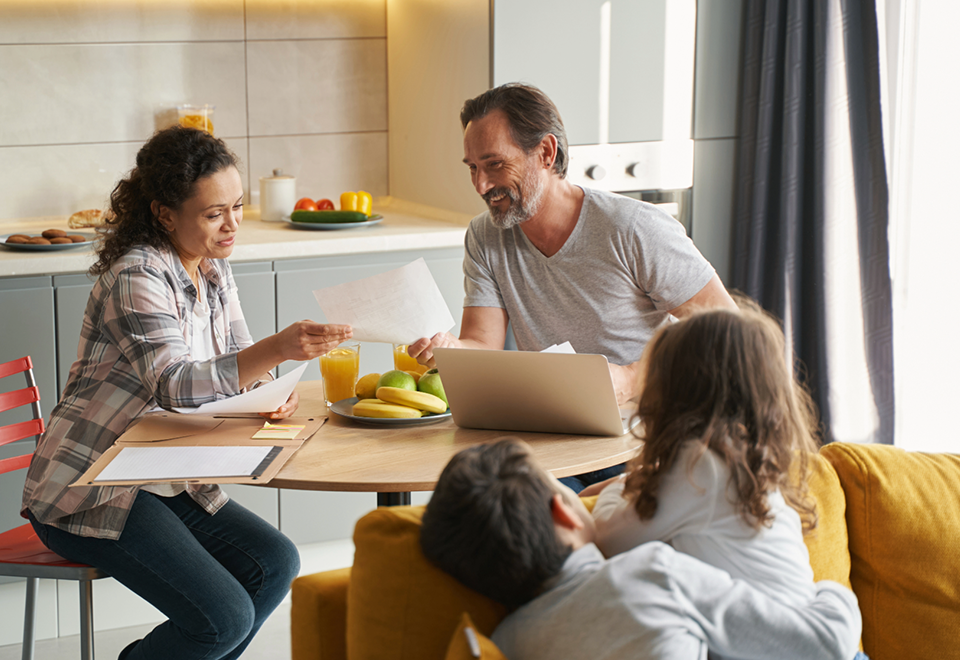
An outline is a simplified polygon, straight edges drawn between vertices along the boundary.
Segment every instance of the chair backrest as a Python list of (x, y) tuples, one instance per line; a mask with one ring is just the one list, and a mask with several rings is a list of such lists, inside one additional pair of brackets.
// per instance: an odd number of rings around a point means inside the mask
[[(31, 437), (39, 438), (45, 429), (39, 404), (40, 396), (33, 372), (33, 365), (30, 356), (0, 364), (0, 379), (23, 373), (28, 387), (8, 392), (0, 393), (0, 413), (22, 406), (30, 405), (32, 409), (33, 419), (0, 427), (0, 446)], [(33, 452), (0, 460), (0, 474), (28, 467), (33, 453)]]

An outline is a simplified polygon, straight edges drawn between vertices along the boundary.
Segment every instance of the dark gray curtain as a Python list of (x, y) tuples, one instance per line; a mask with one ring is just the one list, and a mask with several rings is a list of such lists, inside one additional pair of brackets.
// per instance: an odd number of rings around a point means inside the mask
[[(891, 289), (887, 235), (888, 223), (887, 189), (880, 112), (879, 55), (875, 0), (745, 0), (737, 181), (734, 228), (732, 287), (748, 294), (784, 321), (785, 332), (800, 363), (797, 367), (819, 406), (826, 443), (837, 439), (892, 444), (894, 416)], [(850, 212), (838, 213), (835, 200), (848, 195)], [(853, 298), (836, 294), (845, 287), (852, 287)], [(851, 179), (834, 175), (840, 170), (853, 173)], [(844, 223), (856, 224), (844, 233)]]

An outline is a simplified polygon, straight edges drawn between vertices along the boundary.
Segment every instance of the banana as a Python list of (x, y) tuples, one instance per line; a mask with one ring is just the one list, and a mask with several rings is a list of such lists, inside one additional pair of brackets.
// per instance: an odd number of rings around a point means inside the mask
[(379, 399), (363, 399), (354, 404), (353, 409), (353, 415), (359, 417), (382, 418), (417, 418), (422, 416), (421, 410), (404, 405), (398, 405), (393, 403), (389, 403)]
[(400, 388), (390, 387), (381, 387), (376, 390), (376, 395), (378, 399), (392, 403), (413, 407), (423, 411), (434, 413), (444, 413), (447, 409), (446, 403), (438, 397), (425, 392), (413, 391)]

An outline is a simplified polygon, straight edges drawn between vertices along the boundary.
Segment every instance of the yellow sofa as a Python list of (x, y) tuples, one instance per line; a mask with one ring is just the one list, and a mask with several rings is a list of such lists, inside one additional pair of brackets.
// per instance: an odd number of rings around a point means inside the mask
[[(874, 660), (960, 660), (960, 455), (912, 453), (886, 446), (835, 443), (824, 447), (813, 463), (811, 491), (818, 503), (819, 527), (806, 539), (816, 579), (831, 579), (852, 587), (858, 597), (863, 618), (862, 648)], [(353, 568), (299, 577), (292, 585), (292, 660), (427, 660), (471, 656), (450, 652), (468, 614), (478, 632), (488, 636), (505, 613), (503, 608), (461, 585), (426, 562), (419, 550), (418, 537), (422, 507), (377, 508), (358, 522), (354, 537), (356, 550)], [(499, 656), (482, 637), (484, 659)]]

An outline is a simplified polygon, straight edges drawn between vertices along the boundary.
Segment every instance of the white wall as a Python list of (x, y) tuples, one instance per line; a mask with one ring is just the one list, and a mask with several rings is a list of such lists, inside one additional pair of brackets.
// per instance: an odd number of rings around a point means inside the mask
[(103, 206), (115, 182), (133, 166), (135, 153), (155, 129), (169, 124), (177, 103), (215, 104), (214, 134), (225, 139), (243, 161), (247, 202), (258, 203), (258, 179), (278, 167), (298, 177), (298, 192), (308, 196), (337, 198), (343, 190), (365, 189), (375, 196), (387, 194), (387, 105), (386, 0), (181, 0), (173, 3), (148, 0), (6, 0), (0, 4), (0, 200), (0, 219), (69, 214), (79, 209)]

